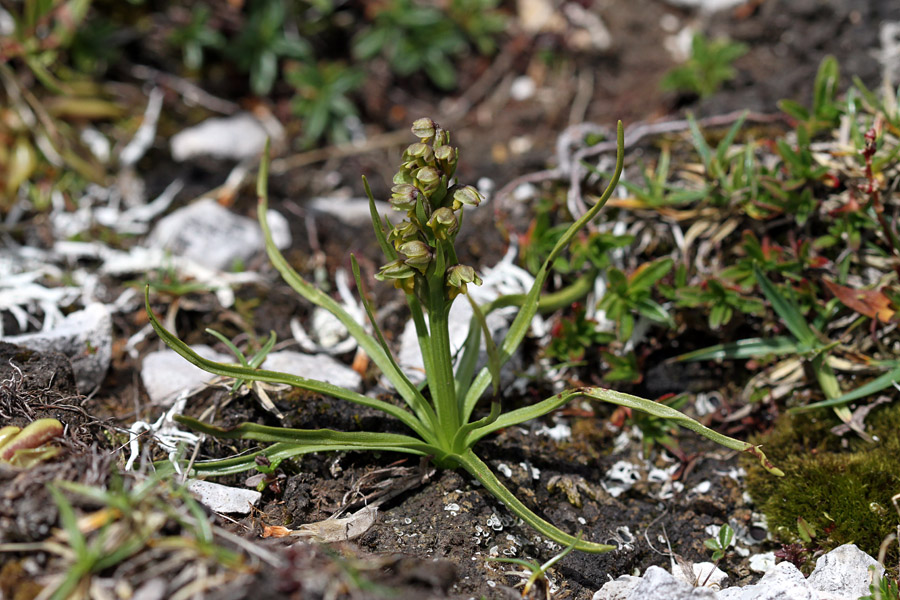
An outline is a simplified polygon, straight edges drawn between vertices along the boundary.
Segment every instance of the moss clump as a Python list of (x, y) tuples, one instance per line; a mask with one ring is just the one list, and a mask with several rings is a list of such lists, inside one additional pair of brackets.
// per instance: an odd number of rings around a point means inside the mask
[[(853, 434), (840, 437), (829, 431), (839, 422), (833, 414), (823, 411), (807, 414), (781, 416), (771, 432), (756, 439), (753, 443), (763, 444), (767, 454), (785, 473), (785, 478), (772, 477), (755, 463), (746, 462), (748, 492), (767, 517), (770, 528), (786, 542), (794, 542), (789, 536), (797, 530), (797, 518), (801, 517), (814, 526), (817, 536), (815, 541), (826, 551), (845, 543), (853, 543), (872, 556), (876, 557), (882, 540), (896, 530), (899, 519), (890, 498), (900, 492), (900, 402), (878, 409), (868, 416), (869, 433), (878, 441), (868, 442)], [(886, 559), (886, 564), (897, 564), (898, 552), (895, 543)]]

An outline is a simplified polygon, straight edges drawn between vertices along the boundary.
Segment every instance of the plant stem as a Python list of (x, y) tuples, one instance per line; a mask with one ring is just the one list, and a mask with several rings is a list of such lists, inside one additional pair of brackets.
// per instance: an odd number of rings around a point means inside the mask
[[(428, 313), (429, 322), (430, 344), (432, 355), (431, 368), (428, 372), (429, 389), (441, 429), (438, 433), (447, 432), (455, 433), (461, 427), (460, 412), (456, 399), (452, 356), (450, 347), (448, 318), (450, 303), (441, 298), (432, 297), (432, 309)], [(431, 294), (435, 297), (439, 292), (442, 297), (444, 292), (442, 287)], [(449, 451), (451, 439), (447, 439)]]

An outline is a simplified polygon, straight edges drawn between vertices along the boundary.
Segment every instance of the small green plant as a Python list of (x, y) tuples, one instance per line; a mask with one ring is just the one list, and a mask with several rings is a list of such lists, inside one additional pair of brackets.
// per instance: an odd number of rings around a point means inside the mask
[(542, 564), (534, 560), (528, 560), (516, 558), (487, 558), (492, 562), (498, 562), (518, 565), (524, 567), (531, 574), (524, 578), (522, 593), (523, 598), (527, 597), (536, 583), (543, 582), (545, 593), (545, 599), (551, 600), (551, 591), (546, 575), (549, 569), (551, 568), (576, 548), (576, 544), (582, 537), (582, 532), (579, 532), (574, 541), (560, 552)]
[(202, 68), (204, 61), (204, 53), (208, 50), (219, 50), (225, 46), (225, 38), (220, 32), (210, 27), (208, 23), (211, 15), (211, 8), (204, 4), (200, 4), (194, 8), (190, 17), (190, 21), (184, 25), (175, 29), (169, 36), (169, 42), (174, 46), (181, 49), (184, 64), (186, 68), (192, 71), (196, 71)]
[(684, 65), (675, 68), (665, 75), (661, 82), (662, 90), (694, 93), (703, 98), (711, 96), (725, 83), (733, 79), (738, 73), (731, 64), (748, 51), (748, 47), (744, 44), (724, 38), (709, 40), (702, 32), (694, 33), (691, 45), (691, 56)]
[(839, 79), (839, 66), (835, 56), (827, 56), (821, 62), (814, 82), (812, 107), (808, 109), (797, 102), (792, 100), (781, 100), (778, 104), (779, 108), (797, 121), (809, 134), (813, 134), (822, 129), (837, 126), (839, 118), (844, 112), (844, 106), (838, 101)]
[(656, 323), (674, 327), (674, 322), (668, 312), (651, 297), (652, 287), (672, 269), (673, 261), (669, 258), (663, 258), (643, 264), (628, 276), (616, 268), (610, 268), (607, 272), (608, 288), (598, 305), (598, 309), (604, 311), (608, 319), (616, 322), (618, 339), (627, 341), (633, 332), (635, 321), (635, 315), (640, 315)]
[[(900, 588), (898, 588), (898, 582), (885, 574), (877, 578), (869, 585), (870, 594), (859, 598), (859, 600), (900, 600)], [(868, 568), (874, 572), (876, 567), (872, 566)]]
[(357, 118), (356, 107), (347, 95), (359, 87), (363, 81), (363, 72), (338, 62), (328, 63), (297, 63), (286, 70), (285, 76), (287, 81), (297, 92), (291, 102), (291, 109), (293, 114), (303, 119), (304, 127), (301, 144), (307, 148), (325, 136), (332, 143), (349, 142), (347, 119)]
[(716, 330), (729, 323), (736, 312), (740, 314), (751, 315), (759, 315), (764, 313), (765, 305), (761, 300), (742, 294), (739, 289), (713, 278), (708, 278), (697, 286), (681, 286), (676, 291), (677, 303), (679, 307), (704, 307), (708, 312), (708, 322), (710, 329)]
[(732, 543), (734, 538), (734, 530), (726, 523), (721, 526), (717, 535), (708, 539), (704, 540), (704, 546), (711, 551), (711, 558), (717, 564), (728, 554), (728, 549)]
[(354, 42), (353, 51), (356, 58), (368, 60), (380, 54), (386, 58), (394, 72), (402, 77), (423, 71), (435, 85), (442, 89), (452, 89), (457, 83), (456, 72), (451, 59), (465, 51), (467, 39), (455, 23), (435, 7), (417, 4), (410, 0), (387, 0), (375, 7), (372, 25), (361, 32)]
[(615, 338), (609, 333), (598, 330), (596, 321), (586, 318), (586, 310), (584, 306), (576, 303), (572, 308), (572, 316), (561, 316), (551, 329), (551, 339), (545, 350), (546, 355), (558, 361), (577, 362), (583, 360), (586, 349), (598, 345), (610, 343)]
[[(619, 122), (617, 168), (603, 195), (589, 211), (565, 231), (543, 263), (528, 294), (515, 300), (520, 309), (503, 341), (496, 347), (489, 335), (485, 335), (489, 365), (476, 373), (486, 312), (468, 296), (468, 286), (482, 283), (472, 267), (459, 263), (454, 246), (466, 208), (476, 206), (482, 198), (473, 187), (457, 183), (454, 177), (459, 151), (450, 145), (449, 133), (425, 117), (414, 122), (412, 130), (419, 141), (405, 149), (389, 203), (406, 218), (395, 226), (377, 214), (374, 201), (366, 183), (375, 235), (387, 261), (375, 277), (390, 282), (405, 294), (424, 362), (426, 379), (424, 388), (416, 387), (399, 367), (377, 323), (370, 303), (362, 301), (375, 335), (370, 334), (330, 296), (315, 288), (290, 266), (273, 241), (266, 216), (268, 203), (268, 156), (264, 154), (258, 178), (259, 218), (271, 261), (288, 284), (303, 297), (335, 315), (397, 391), (404, 405), (370, 397), (317, 380), (243, 366), (225, 364), (204, 359), (162, 326), (150, 308), (148, 291), (144, 298), (151, 323), (163, 341), (189, 361), (211, 373), (243, 380), (286, 384), (382, 411), (405, 425), (412, 434), (291, 429), (244, 423), (228, 430), (187, 417), (177, 417), (179, 422), (198, 431), (222, 438), (253, 440), (272, 444), (263, 450), (234, 458), (193, 465), (195, 475), (221, 475), (253, 469), (264, 456), (270, 465), (310, 452), (333, 451), (370, 451), (399, 452), (431, 458), (440, 467), (465, 469), (521, 519), (547, 538), (586, 552), (607, 552), (615, 547), (577, 539), (545, 521), (508, 490), (474, 451), (475, 444), (491, 433), (543, 416), (577, 398), (595, 399), (642, 411), (681, 425), (727, 447), (755, 455), (773, 474), (781, 473), (765, 457), (759, 448), (717, 433), (666, 405), (599, 387), (569, 389), (537, 403), (503, 412), (498, 398), (499, 372), (522, 342), (539, 307), (541, 291), (554, 261), (584, 226), (597, 215), (612, 194), (624, 162), (624, 129)], [(464, 295), (474, 310), (468, 338), (455, 369), (450, 345), (448, 317), (451, 304)], [(475, 417), (476, 405), (493, 383), (490, 413), (480, 418)], [(350, 258), (360, 296), (365, 298), (357, 260)]]
[[(171, 486), (156, 476), (130, 486), (119, 477), (115, 477), (107, 490), (65, 481), (48, 485), (48, 489), (58, 509), (60, 523), (65, 535), (64, 542), (50, 541), (35, 545), (22, 544), (24, 550), (40, 549), (58, 555), (68, 563), (65, 573), (47, 590), (49, 600), (63, 600), (88, 597), (92, 576), (120, 564), (136, 554), (152, 547), (158, 552), (168, 550), (176, 552), (182, 561), (193, 556), (196, 560), (238, 571), (245, 569), (241, 555), (216, 544), (208, 516), (185, 488)], [(62, 491), (74, 493), (102, 506), (101, 510), (92, 515), (99, 528), (81, 526), (73, 507)], [(176, 535), (165, 533), (175, 522), (182, 529), (181, 533)], [(9, 544), (7, 550), (17, 550), (17, 544)]]
[(279, 73), (279, 62), (283, 57), (309, 61), (312, 57), (312, 49), (307, 41), (295, 33), (290, 34), (286, 31), (288, 11), (284, 0), (254, 0), (250, 5), (250, 13), (237, 39), (225, 46), (225, 53), (234, 60), (239, 69), (249, 73), (251, 88), (254, 93), (265, 96), (272, 88)]

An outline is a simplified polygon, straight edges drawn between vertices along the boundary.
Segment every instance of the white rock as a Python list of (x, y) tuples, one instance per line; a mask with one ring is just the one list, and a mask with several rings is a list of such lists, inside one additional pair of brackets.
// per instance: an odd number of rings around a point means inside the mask
[(734, 587), (726, 589), (716, 593), (715, 600), (819, 600), (818, 596), (805, 579), (800, 571), (792, 564), (788, 562), (781, 562), (764, 575), (757, 584), (752, 585), (741, 588)]
[(641, 578), (629, 575), (623, 575), (614, 580), (610, 581), (603, 585), (601, 589), (594, 593), (592, 600), (627, 600), (632, 592), (641, 582)]
[[(192, 392), (200, 389), (215, 376), (195, 366), (172, 350), (167, 349), (151, 353), (144, 358), (141, 370), (141, 378), (152, 404), (163, 405), (169, 405), (183, 392)], [(218, 362), (233, 362), (235, 357), (217, 352), (207, 345), (190, 346), (196, 352), (204, 358)]]
[(262, 367), (268, 370), (273, 370), (333, 384), (351, 390), (357, 390), (361, 387), (362, 381), (361, 376), (352, 369), (328, 355), (323, 354), (311, 355), (293, 351), (281, 351), (268, 355)]
[(100, 303), (90, 303), (82, 310), (74, 312), (67, 316), (52, 329), (39, 332), (7, 337), (2, 340), (39, 351), (54, 351), (66, 355), (72, 364), (78, 391), (82, 394), (88, 394), (101, 384), (110, 364), (112, 345), (112, 317), (106, 306)]
[(526, 75), (516, 77), (513, 81), (510, 88), (510, 95), (513, 100), (522, 101), (529, 99), (536, 93), (536, 84), (533, 78)]
[(628, 600), (714, 600), (716, 591), (706, 588), (694, 588), (690, 584), (675, 578), (668, 571), (656, 566), (651, 566), (645, 572), (639, 585), (635, 587), (627, 597)]
[(238, 160), (257, 157), (263, 152), (267, 138), (272, 137), (276, 139), (283, 136), (283, 129), (273, 123), (269, 128), (249, 113), (240, 113), (230, 117), (209, 119), (195, 126), (186, 129), (173, 136), (170, 141), (170, 148), (173, 159), (180, 162), (199, 156), (210, 156), (217, 159)]
[(705, 587), (716, 590), (721, 588), (721, 585), (729, 576), (712, 562), (706, 562), (694, 563), (691, 565), (693, 576), (693, 581), (688, 581), (685, 573), (674, 561), (671, 567), (671, 574), (677, 579), (693, 585), (695, 581), (698, 587)]
[(874, 565), (879, 576), (884, 572), (884, 567), (867, 554), (863, 552), (854, 544), (845, 544), (818, 558), (816, 562), (816, 567), (807, 580), (810, 586), (821, 592), (831, 593), (838, 596), (855, 599), (869, 594), (870, 573), (869, 567)]
[(215, 512), (222, 513), (236, 513), (245, 514), (249, 513), (252, 507), (257, 504), (261, 497), (261, 493), (255, 490), (230, 487), (211, 482), (198, 480), (188, 480), (186, 487), (203, 504)]
[[(204, 199), (173, 212), (159, 221), (147, 240), (151, 247), (166, 249), (177, 255), (188, 258), (206, 267), (222, 271), (230, 271), (236, 262), (244, 262), (265, 248), (261, 229), (255, 220), (235, 214), (211, 199)], [(287, 220), (276, 211), (269, 211), (268, 216), (273, 238), (277, 247), (284, 248), (290, 245), (291, 237)]]
[(751, 571), (763, 574), (774, 568), (776, 562), (776, 558), (773, 551), (756, 554), (749, 558), (749, 567)]

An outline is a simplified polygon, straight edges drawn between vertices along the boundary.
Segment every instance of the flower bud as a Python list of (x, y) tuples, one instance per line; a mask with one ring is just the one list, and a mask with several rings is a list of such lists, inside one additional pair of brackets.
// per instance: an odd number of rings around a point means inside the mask
[(394, 210), (411, 210), (415, 208), (418, 191), (414, 185), (407, 183), (402, 183), (392, 187), (392, 196), (390, 200), (390, 204)]
[(460, 293), (467, 293), (467, 284), (472, 283), (476, 285), (481, 285), (482, 281), (475, 273), (474, 269), (470, 266), (464, 265), (456, 265), (447, 269), (447, 277), (448, 293), (451, 299), (455, 297)]
[(434, 136), (437, 126), (432, 119), (425, 117), (426, 118), (421, 118), (415, 121), (412, 126), (412, 133), (417, 137), (423, 140), (426, 140)]
[(477, 190), (472, 186), (470, 185), (456, 190), (453, 195), (453, 209), (458, 210), (462, 205), (478, 206), (483, 198)]
[(459, 225), (457, 217), (451, 209), (447, 207), (441, 207), (434, 211), (427, 224), (434, 232), (437, 238), (445, 240), (458, 230)]
[(397, 250), (408, 258), (403, 262), (409, 266), (419, 269), (423, 274), (432, 258), (431, 248), (424, 242), (418, 240), (414, 240), (402, 244)]

